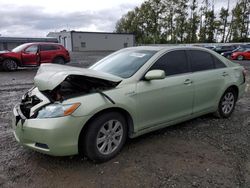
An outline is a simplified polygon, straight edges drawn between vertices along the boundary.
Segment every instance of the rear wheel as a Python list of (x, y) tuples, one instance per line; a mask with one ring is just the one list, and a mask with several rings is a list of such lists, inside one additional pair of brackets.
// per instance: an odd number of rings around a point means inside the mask
[(237, 98), (237, 94), (234, 89), (229, 88), (223, 95), (220, 100), (218, 108), (216, 114), (216, 116), (223, 118), (228, 118), (232, 113), (235, 107), (236, 102)]
[(244, 57), (241, 55), (240, 54), (237, 58), (237, 60), (244, 60)]
[(60, 64), (65, 64), (65, 62), (64, 58), (60, 57), (56, 57), (53, 61), (53, 63)]
[(17, 70), (18, 67), (17, 62), (12, 59), (7, 59), (2, 62), (2, 66), (3, 70), (8, 71), (13, 71)]
[(87, 156), (90, 159), (96, 162), (103, 162), (111, 159), (118, 154), (118, 153), (122, 148), (126, 140), (127, 132), (127, 127), (126, 122), (124, 118), (120, 113), (114, 112), (110, 112), (101, 115), (89, 124), (85, 134), (80, 144), (82, 145), (80, 149), (83, 149), (83, 154)]

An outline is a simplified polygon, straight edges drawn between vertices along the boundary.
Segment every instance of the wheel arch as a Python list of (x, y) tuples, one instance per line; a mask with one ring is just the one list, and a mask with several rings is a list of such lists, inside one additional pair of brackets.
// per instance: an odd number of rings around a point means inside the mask
[(21, 60), (17, 59), (19, 58), (10, 57), (6, 57), (0, 62), (2, 62), (8, 59), (12, 60), (16, 62), (18, 66), (22, 66)]
[(233, 84), (233, 85), (228, 86), (224, 91), (223, 94), (228, 90), (231, 89), (235, 91), (236, 93), (236, 100), (238, 100), (239, 89), (238, 86)]
[(112, 112), (117, 112), (124, 116), (125, 119), (127, 124), (128, 132), (127, 136), (129, 137), (133, 134), (134, 130), (134, 122), (132, 117), (130, 113), (126, 110), (122, 108), (118, 107), (111, 107), (102, 110), (96, 113), (89, 119), (88, 120), (85, 124), (81, 130), (81, 131), (78, 138), (78, 149), (79, 153), (81, 150), (81, 141), (84, 136), (84, 135), (87, 131), (88, 128), (91, 122), (95, 120), (98, 117), (105, 113)]
[(241, 54), (239, 54), (236, 58), (238, 61), (238, 57), (241, 56), (243, 61), (245, 59), (245, 55)]

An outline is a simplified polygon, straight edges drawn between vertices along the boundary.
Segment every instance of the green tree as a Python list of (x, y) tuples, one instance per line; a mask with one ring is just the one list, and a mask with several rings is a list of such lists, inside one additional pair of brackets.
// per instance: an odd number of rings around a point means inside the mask
[(177, 2), (177, 6), (175, 10), (175, 19), (174, 17), (175, 25), (175, 31), (174, 31), (176, 38), (176, 43), (180, 42), (183, 43), (185, 38), (186, 30), (187, 26), (187, 22), (186, 19), (188, 15), (187, 10), (188, 6), (187, 5), (188, 0), (178, 0)]
[(197, 10), (198, 6), (197, 0), (191, 0), (190, 11), (191, 9), (190, 17), (187, 23), (187, 42), (189, 43), (193, 43), (197, 42), (197, 32), (200, 20), (200, 18), (199, 18)]
[(225, 41), (226, 33), (226, 29), (228, 26), (229, 9), (230, 8), (225, 9), (223, 6), (220, 11), (220, 21), (222, 26), (221, 31), (222, 37), (221, 42), (224, 43)]
[(243, 42), (249, 40), (248, 38), (249, 32), (249, 24), (250, 6), (250, 1), (248, 0), (239, 0), (234, 8), (233, 7), (232, 13), (231, 30), (230, 37), (230, 41), (239, 42)]
[(241, 41), (245, 41), (249, 40), (250, 28), (249, 30), (250, 8), (250, 0), (237, 0), (237, 5), (230, 10), (229, 7), (229, 0), (227, 8), (221, 7), (219, 14), (216, 17), (214, 9), (215, 3), (214, 5), (215, 0), (146, 0), (138, 7), (124, 15), (117, 21), (116, 25), (115, 32), (125, 32), (134, 33), (136, 38), (137, 43), (143, 44), (150, 43), (185, 43), (206, 42), (217, 42), (220, 38), (221, 42), (235, 41), (233, 42)]

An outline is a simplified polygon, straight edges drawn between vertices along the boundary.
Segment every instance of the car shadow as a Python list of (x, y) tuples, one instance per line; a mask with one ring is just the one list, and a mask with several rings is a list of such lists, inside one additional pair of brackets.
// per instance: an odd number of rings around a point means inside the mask
[[(162, 136), (167, 136), (169, 135), (174, 136), (172, 135), (177, 136), (181, 133), (183, 133), (194, 130), (195, 129), (200, 128), (199, 123), (209, 120), (214, 120), (216, 121), (220, 119), (215, 118), (212, 114), (208, 114), (203, 116), (174, 125), (163, 128), (140, 136), (132, 139), (127, 139), (123, 149), (120, 153), (127, 152), (129, 147), (139, 145), (144, 142), (146, 142), (152, 139), (161, 139)], [(33, 151), (31, 151), (27, 149), (27, 150), (35, 159), (39, 160), (40, 163), (53, 163), (53, 165), (57, 165), (55, 164), (61, 165), (69, 163), (69, 161), (73, 168), (73, 166), (78, 166), (79, 164), (86, 165), (91, 165), (96, 164), (85, 157), (79, 156), (81, 155), (65, 156), (60, 157), (56, 156), (51, 156), (37, 152)], [(112, 163), (117, 160), (116, 156), (115, 158), (110, 160), (111, 161), (107, 161), (107, 163)], [(84, 162), (85, 164), (81, 163)]]

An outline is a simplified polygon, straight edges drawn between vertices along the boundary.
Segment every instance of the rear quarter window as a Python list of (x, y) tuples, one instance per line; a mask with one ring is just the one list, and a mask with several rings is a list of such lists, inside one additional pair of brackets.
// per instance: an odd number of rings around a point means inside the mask
[(41, 51), (49, 51), (58, 50), (61, 48), (59, 46), (53, 45), (41, 45), (40, 48)]
[(207, 70), (214, 69), (214, 62), (211, 54), (207, 52), (199, 50), (188, 50), (188, 52), (191, 64), (192, 71), (194, 72)]
[(216, 57), (213, 56), (212, 59), (213, 57), (214, 64), (216, 69), (221, 68), (225, 68), (226, 66), (223, 62)]

